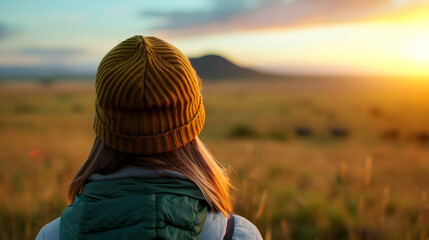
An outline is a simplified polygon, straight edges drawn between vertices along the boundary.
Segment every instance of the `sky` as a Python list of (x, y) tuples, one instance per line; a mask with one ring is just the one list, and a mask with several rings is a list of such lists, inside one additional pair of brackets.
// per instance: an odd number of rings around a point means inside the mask
[(206, 54), (219, 54), (242, 66), (252, 67), (260, 70), (282, 73), (315, 74), (411, 76), (429, 78), (429, 0), (180, 0), (159, 0), (155, 1), (141, 0), (94, 0), (90, 1), (76, 0), (72, 1), (58, 0), (0, 0), (0, 67), (64, 66), (94, 72), (100, 60), (110, 49), (123, 40), (134, 35), (157, 36), (173, 44), (189, 57), (197, 57)]

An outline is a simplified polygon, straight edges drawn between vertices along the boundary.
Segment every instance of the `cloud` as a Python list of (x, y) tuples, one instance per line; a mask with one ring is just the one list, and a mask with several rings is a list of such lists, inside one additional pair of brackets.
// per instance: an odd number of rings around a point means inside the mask
[(27, 48), (4, 50), (0, 56), (0, 65), (7, 66), (13, 66), (17, 65), (30, 66), (43, 64), (52, 65), (67, 65), (77, 63), (92, 63), (93, 61), (91, 54), (87, 50), (79, 48), (69, 48), (67, 47), (59, 48), (28, 47)]
[[(215, 33), (229, 31), (253, 30), (282, 27), (291, 27), (309, 24), (319, 24), (336, 23), (346, 21), (361, 19), (370, 16), (390, 11), (398, 7), (397, 0), (299, 0), (212, 0), (213, 6), (203, 11), (172, 11), (168, 12), (158, 11), (144, 11), (139, 14), (143, 17), (159, 19), (158, 24), (153, 26), (152, 30), (158, 33), (169, 35), (178, 35), (185, 36), (189, 34), (200, 34)], [(409, 2), (412, 3), (417, 1), (415, 0)]]
[(35, 56), (44, 58), (69, 57), (77, 56), (82, 54), (86, 52), (82, 49), (76, 48), (36, 48), (32, 47), (30, 48), (26, 48), (22, 49), (20, 53), (24, 55), (31, 56)]
[(155, 29), (172, 30), (192, 27), (198, 25), (222, 21), (226, 20), (238, 14), (250, 11), (256, 7), (259, 3), (259, 0), (233, 0), (235, 1), (227, 0), (212, 0), (213, 6), (209, 9), (197, 11), (198, 10), (187, 11), (157, 11), (149, 10), (143, 11), (139, 14), (144, 17), (153, 17), (161, 20), (158, 26), (154, 26)]

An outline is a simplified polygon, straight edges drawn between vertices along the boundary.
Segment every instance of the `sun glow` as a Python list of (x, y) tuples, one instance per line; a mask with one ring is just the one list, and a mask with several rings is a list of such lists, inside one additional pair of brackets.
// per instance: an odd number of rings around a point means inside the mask
[(424, 35), (426, 36), (417, 37), (406, 44), (405, 49), (404, 49), (406, 54), (407, 54), (414, 60), (428, 65), (427, 66), (429, 69), (429, 35)]
[[(300, 62), (315, 66), (316, 71), (340, 71), (355, 73), (385, 75), (397, 75), (413, 77), (429, 77), (429, 5), (425, 7), (415, 7), (402, 12), (371, 19), (365, 19), (361, 21), (323, 26), (306, 27), (301, 30), (283, 31), (283, 40), (295, 38), (308, 47), (302, 48), (289, 49), (285, 51), (274, 51), (273, 56), (279, 60), (287, 54), (295, 55), (288, 60), (289, 64)], [(313, 41), (307, 39), (318, 39)]]
[(317, 74), (353, 74), (416, 77), (427, 79), (429, 75), (429, 4), (427, 7), (410, 9), (386, 16), (336, 24), (318, 24), (299, 27), (289, 27), (238, 32), (204, 36), (197, 42), (184, 39), (174, 42), (189, 55), (195, 56), (208, 49), (221, 54), (242, 65), (252, 66), (260, 69), (285, 73), (291, 72)]

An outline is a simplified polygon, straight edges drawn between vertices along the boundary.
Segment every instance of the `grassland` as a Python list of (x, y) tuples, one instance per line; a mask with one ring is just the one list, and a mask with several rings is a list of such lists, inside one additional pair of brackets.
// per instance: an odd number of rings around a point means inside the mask
[[(253, 220), (266, 239), (429, 239), (429, 84), (422, 82), (340, 80), (303, 80), (267, 81), (262, 79), (251, 81), (226, 81), (205, 83), (203, 92), (207, 115), (206, 125), (200, 137), (219, 160), (229, 166), (234, 184), (235, 212)], [(33, 239), (43, 225), (59, 216), (66, 205), (66, 192), (68, 183), (89, 152), (94, 136), (91, 127), (94, 96), (92, 84), (83, 82), (76, 83), (66, 82), (47, 84), (2, 82), (0, 89), (0, 239)]]

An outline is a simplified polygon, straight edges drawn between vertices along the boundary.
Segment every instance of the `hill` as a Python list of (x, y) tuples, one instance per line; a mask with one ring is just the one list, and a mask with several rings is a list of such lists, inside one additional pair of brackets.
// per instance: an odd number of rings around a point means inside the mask
[(207, 55), (197, 58), (189, 58), (190, 61), (200, 78), (205, 79), (212, 79), (235, 78), (273, 78), (278, 76), (273, 74), (263, 73), (252, 69), (239, 66), (230, 61), (223, 57), (216, 55)]

